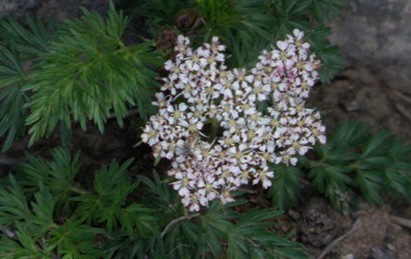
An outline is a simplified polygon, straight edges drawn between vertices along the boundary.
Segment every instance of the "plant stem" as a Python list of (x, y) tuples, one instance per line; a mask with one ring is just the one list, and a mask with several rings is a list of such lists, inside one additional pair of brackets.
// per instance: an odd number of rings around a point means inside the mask
[(90, 192), (86, 190), (73, 186), (70, 186), (69, 190), (77, 194), (83, 195), (90, 194)]
[(187, 219), (188, 220), (192, 218), (196, 217), (200, 215), (198, 212), (197, 214), (191, 215), (185, 215), (174, 219), (168, 223), (161, 234), (161, 238), (165, 237), (164, 236), (169, 230), (172, 226), (179, 222)]

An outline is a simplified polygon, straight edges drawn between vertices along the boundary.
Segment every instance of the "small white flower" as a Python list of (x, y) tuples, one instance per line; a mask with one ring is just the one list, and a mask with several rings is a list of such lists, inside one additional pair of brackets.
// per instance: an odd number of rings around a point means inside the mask
[[(194, 50), (189, 47), (190, 39), (180, 35), (177, 40), (175, 60), (167, 60), (164, 66), (169, 73), (160, 90), (168, 93), (168, 97), (162, 92), (156, 94), (156, 100), (152, 103), (159, 108), (158, 114), (151, 117), (141, 136), (142, 141), (153, 147), (153, 156), (171, 159), (171, 168), (167, 174), (176, 180), (171, 184), (181, 197), (183, 205), (191, 211), (199, 211), (201, 206), (208, 207), (209, 201), (219, 198), (224, 203), (234, 200), (229, 192), (239, 188), (243, 184), (261, 184), (265, 188), (270, 187), (274, 173), (268, 170), (267, 163), (283, 163), (287, 165), (297, 165), (297, 155), (304, 155), (316, 142), (325, 143), (325, 128), (321, 122), (319, 113), (305, 107), (305, 101), (319, 76), (317, 71), (320, 65), (314, 54), (309, 54), (310, 45), (304, 41), (304, 33), (297, 29), (283, 41), (278, 41), (271, 50), (264, 50), (258, 58), (258, 63), (249, 71), (244, 68), (227, 70), (224, 53), (225, 46), (221, 45), (217, 37), (213, 37), (211, 41)], [(271, 100), (274, 104), (263, 112), (259, 111), (258, 103)], [(212, 133), (206, 128), (210, 126), (220, 128), (220, 133)]]

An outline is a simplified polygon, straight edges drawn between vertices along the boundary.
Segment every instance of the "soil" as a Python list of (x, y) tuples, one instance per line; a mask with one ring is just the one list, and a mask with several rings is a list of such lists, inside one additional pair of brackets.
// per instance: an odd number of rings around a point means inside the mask
[(387, 84), (384, 78), (365, 65), (353, 63), (337, 75), (330, 85), (321, 85), (314, 89), (310, 101), (314, 107), (318, 107), (323, 113), (323, 118), (330, 131), (338, 124), (344, 121), (360, 121), (372, 127), (373, 131), (378, 131), (386, 129), (411, 144), (411, 121), (407, 114), (401, 108), (396, 101), (396, 92), (391, 89)]
[[(282, 231), (295, 233), (294, 239), (303, 243), (306, 252), (314, 258), (373, 258), (377, 259), (394, 258), (411, 258), (411, 230), (396, 223), (392, 216), (411, 219), (411, 207), (409, 203), (392, 203), (381, 208), (371, 206), (361, 201), (357, 210), (350, 215), (344, 216), (337, 212), (325, 198), (320, 197), (308, 187), (306, 198), (298, 208), (290, 210), (277, 220)], [(376, 131), (386, 128), (411, 144), (410, 119), (394, 104), (392, 93), (385, 80), (370, 67), (360, 63), (351, 62), (348, 67), (341, 72), (331, 84), (316, 86), (311, 99), (312, 106), (323, 110), (326, 126), (330, 131), (339, 123), (346, 120), (353, 121), (364, 121)], [(136, 158), (130, 173), (138, 174), (137, 168), (147, 167), (146, 159), (150, 159), (150, 149), (143, 145), (136, 148), (131, 147), (138, 141), (138, 125), (132, 125), (132, 115), (124, 129), (119, 128), (114, 119), (108, 122), (104, 135), (99, 134), (98, 130), (91, 125), (86, 132), (76, 129), (73, 133), (73, 141), (69, 146), (71, 150), (82, 150), (83, 172), (91, 172), (114, 159), (121, 162), (131, 157)], [(104, 13), (108, 8), (108, 1), (104, 0), (45, 0), (39, 2), (35, 9), (30, 9), (30, 13), (38, 17), (60, 21), (72, 17), (78, 17), (81, 13), (79, 5)], [(27, 137), (16, 142), (10, 151), (0, 157), (13, 162), (0, 168), (0, 174), (5, 174), (13, 163), (24, 159), (23, 153), (26, 149)], [(29, 152), (47, 156), (51, 148), (57, 145), (59, 137), (58, 133), (37, 143)], [(80, 185), (87, 188), (91, 181), (92, 173), (83, 173), (81, 179), (77, 179)]]

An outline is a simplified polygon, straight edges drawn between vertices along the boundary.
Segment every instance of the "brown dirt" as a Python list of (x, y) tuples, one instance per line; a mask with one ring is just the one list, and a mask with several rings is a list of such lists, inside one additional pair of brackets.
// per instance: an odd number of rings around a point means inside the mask
[(375, 131), (386, 129), (401, 137), (409, 143), (411, 143), (411, 118), (408, 118), (408, 113), (399, 106), (397, 104), (395, 97), (396, 92), (389, 88), (384, 79), (370, 68), (360, 65), (356, 65), (341, 72), (331, 84), (318, 86), (314, 91), (310, 101), (313, 105), (323, 111), (323, 117), (327, 126), (331, 129), (337, 124), (346, 120), (351, 121), (361, 121), (371, 126)]

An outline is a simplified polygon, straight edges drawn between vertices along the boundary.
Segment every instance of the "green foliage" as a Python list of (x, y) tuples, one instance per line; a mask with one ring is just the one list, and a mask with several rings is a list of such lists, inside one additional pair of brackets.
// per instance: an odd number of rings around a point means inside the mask
[(306, 258), (303, 252), (298, 249), (299, 246), (295, 243), (291, 242), (284, 238), (279, 237), (267, 231), (267, 228), (274, 225), (273, 222), (267, 221), (281, 214), (272, 209), (266, 209), (264, 210), (252, 210), (246, 213), (242, 213), (238, 218), (238, 222), (232, 227), (228, 234), (228, 242), (227, 257), (230, 258)]
[[(79, 151), (73, 156), (67, 149), (52, 150), (49, 161), (27, 154), (27, 162), (20, 166), (16, 175), (11, 174), (0, 182), (0, 224), (4, 231), (0, 236), (0, 257), (5, 258), (270, 258), (306, 258), (299, 244), (291, 242), (274, 231), (274, 219), (282, 211), (297, 204), (304, 172), (315, 188), (328, 197), (334, 206), (344, 213), (348, 212), (354, 198), (360, 195), (373, 204), (382, 205), (387, 194), (411, 200), (411, 147), (386, 132), (371, 134), (368, 128), (359, 123), (344, 124), (338, 127), (326, 145), (317, 145), (309, 157), (301, 158), (300, 168), (278, 165), (270, 165), (275, 174), (268, 196), (272, 199), (272, 208), (243, 210), (244, 199), (224, 205), (214, 201), (207, 210), (193, 215), (183, 207), (179, 197), (169, 184), (169, 179), (162, 179), (156, 171), (151, 178), (140, 175), (131, 180), (127, 172), (132, 160), (120, 164), (115, 161), (94, 173), (91, 185), (87, 190), (76, 181), (81, 168)], [(29, 145), (59, 128), (64, 143), (69, 143), (72, 124), (78, 122), (84, 130), (91, 120), (103, 133), (105, 122), (114, 116), (121, 127), (130, 107), (137, 107), (141, 119), (146, 119), (151, 111), (150, 101), (157, 85), (155, 67), (161, 63), (159, 55), (151, 50), (153, 44), (149, 41), (129, 46), (125, 44), (123, 37), (129, 20), (111, 6), (106, 19), (97, 13), (84, 10), (84, 16), (54, 27), (28, 19), (24, 26), (12, 19), (0, 22), (0, 138), (4, 138), (3, 150), (8, 150), (15, 139), (27, 133), (26, 126), (31, 137)], [(196, 44), (200, 44), (216, 34), (228, 48), (231, 66), (246, 66), (256, 59), (256, 53), (298, 28), (306, 32), (306, 38), (322, 61), (321, 80), (327, 83), (342, 66), (337, 47), (331, 46), (327, 38), (332, 31), (323, 24), (328, 20), (334, 18), (345, 2), (344, 0), (183, 0), (150, 0), (137, 2), (132, 17), (146, 19), (150, 32), (156, 36), (168, 29), (189, 35)]]
[[(63, 219), (64, 215), (56, 215), (55, 206), (57, 199), (52, 195), (47, 186), (42, 182), (39, 183), (38, 191), (32, 196), (24, 192), (24, 187), (17, 183), (13, 176), (9, 175), (9, 188), (4, 188), (0, 194), (0, 200), (5, 201), (12, 198), (9, 203), (4, 202), (0, 210), (2, 215), (2, 224), (16, 228), (13, 236), (1, 236), (0, 257), (5, 258), (51, 258), (55, 251), (60, 255), (69, 258), (78, 258), (87, 254), (89, 250), (93, 250), (93, 246), (92, 241), (94, 237), (95, 229), (85, 225), (82, 226), (70, 219)], [(15, 204), (8, 204), (13, 200)], [(60, 220), (65, 222), (58, 223)]]
[(25, 119), (28, 113), (27, 108), (23, 108), (27, 102), (29, 97), (21, 90), (26, 83), (32, 66), (37, 63), (36, 56), (42, 52), (47, 50), (48, 39), (48, 33), (43, 25), (27, 18), (27, 26), (31, 29), (26, 29), (13, 19), (1, 21), (0, 24), (0, 115), (0, 137), (5, 137), (5, 141), (2, 148), (4, 151), (8, 149), (16, 138), (21, 136), (25, 131), (24, 129)]
[(3, 236), (0, 236), (0, 257), (9, 259), (14, 258), (21, 258), (40, 259), (49, 257), (50, 255), (47, 251), (43, 251), (37, 244), (38, 238), (35, 238), (31, 232), (27, 229), (20, 223), (16, 223), (15, 229), (15, 239)]
[(195, 214), (185, 214), (178, 196), (155, 172), (153, 181), (141, 176), (144, 186), (142, 191), (147, 195), (146, 199), (158, 205), (162, 219), (162, 232), (157, 238), (153, 238), (154, 248), (147, 254), (155, 258), (218, 258), (224, 255), (228, 258), (306, 258), (297, 243), (291, 242), (269, 229), (275, 224), (271, 220), (281, 214), (278, 210), (272, 209), (251, 210), (243, 213), (237, 213), (235, 209), (238, 205), (245, 204), (244, 200), (239, 199), (235, 202), (223, 205), (219, 201), (213, 202), (206, 211)]
[(126, 168), (131, 164), (132, 160), (129, 160), (120, 166), (118, 163), (113, 163), (108, 167), (103, 166), (95, 175), (94, 182), (94, 192), (85, 194), (74, 199), (79, 205), (76, 211), (80, 221), (87, 221), (87, 223), (105, 224), (107, 230), (111, 233), (114, 229), (120, 223), (122, 230), (127, 231), (130, 236), (134, 235), (132, 229), (139, 229), (139, 233), (145, 233), (150, 230), (145, 228), (149, 224), (150, 218), (144, 219), (148, 222), (143, 221), (144, 215), (153, 211), (136, 204), (126, 205), (127, 197), (135, 190), (137, 183), (130, 184), (126, 172)]
[(302, 184), (301, 177), (307, 177), (318, 191), (326, 196), (339, 211), (345, 214), (349, 212), (356, 199), (360, 196), (364, 198), (369, 202), (376, 205), (383, 205), (385, 197), (390, 196), (400, 199), (411, 200), (411, 146), (400, 139), (384, 131), (375, 134), (371, 133), (370, 128), (360, 123), (344, 123), (336, 127), (335, 131), (324, 145), (318, 144), (308, 156), (299, 158), (300, 163), (299, 167), (289, 167), (282, 165), (270, 165), (275, 174), (268, 195), (271, 199), (274, 208), (284, 210), (297, 204)]
[(298, 243), (291, 242), (273, 231), (274, 223), (273, 219), (282, 213), (274, 209), (252, 209), (239, 214), (236, 208), (246, 201), (242, 200), (223, 205), (219, 202), (214, 202), (207, 211), (191, 215), (184, 209), (178, 196), (166, 181), (161, 179), (155, 171), (152, 179), (139, 175), (137, 181), (131, 181), (126, 170), (131, 165), (132, 159), (120, 164), (113, 162), (94, 173), (93, 182), (91, 189), (82, 189), (76, 182), (76, 176), (80, 170), (79, 153), (72, 156), (68, 150), (59, 148), (52, 151), (50, 161), (28, 155), (26, 163), (20, 166), (17, 179), (11, 174), (2, 184), (0, 191), (0, 224), (6, 228), (9, 234), (0, 235), (0, 257), (5, 258), (49, 258), (53, 257), (72, 258), (189, 258), (217, 258), (224, 254), (228, 258), (306, 258)]
[(6, 140), (3, 146), (3, 151), (9, 148), (16, 137), (21, 136), (24, 128), (24, 121), (27, 111), (20, 108), (27, 102), (27, 97), (21, 91), (21, 86), (26, 82), (26, 77), (22, 63), (11, 51), (17, 51), (13, 49), (10, 50), (0, 45), (0, 122), (0, 136), (6, 136)]
[(222, 42), (228, 47), (228, 51), (231, 56), (229, 60), (231, 66), (246, 66), (256, 60), (256, 53), (267, 48), (274, 42), (283, 39), (286, 34), (291, 34), (293, 29), (297, 28), (307, 32), (307, 38), (313, 47), (313, 51), (318, 54), (324, 65), (320, 72), (322, 82), (328, 83), (343, 65), (338, 55), (338, 48), (330, 44), (326, 37), (329, 36), (329, 28), (325, 27), (325, 22), (335, 17), (344, 5), (345, 0), (259, 0), (255, 1), (239, 0), (189, 0), (183, 1), (173, 0), (169, 1), (157, 0), (150, 0), (146, 1), (135, 1), (134, 5), (128, 6), (134, 19), (146, 19), (151, 32), (154, 36), (161, 35), (162, 31), (172, 28), (177, 32), (187, 34), (198, 44), (208, 41), (212, 35), (219, 36)]
[(271, 42), (273, 38), (271, 25), (272, 19), (266, 12), (267, 5), (265, 0), (250, 1), (244, 0), (235, 1), (227, 0), (220, 1), (214, 0), (197, 0), (199, 11), (206, 24), (205, 32), (203, 42), (215, 35), (219, 36), (222, 42), (226, 43), (229, 49), (232, 50), (232, 56), (230, 62), (237, 66), (244, 66), (252, 60), (256, 59), (254, 51), (253, 56), (249, 54), (249, 50), (253, 48), (256, 43), (260, 45), (264, 44), (266, 46)]
[[(171, 0), (152, 0), (148, 1), (131, 1), (124, 7), (129, 11), (130, 15), (129, 14), (130, 19), (135, 20), (144, 17), (149, 19), (149, 21), (146, 25), (152, 33), (153, 32), (158, 33), (164, 27), (173, 25), (176, 21), (176, 14), (183, 10), (194, 11), (195, 3), (195, 1), (191, 0), (169, 1)], [(189, 27), (194, 25), (196, 22), (197, 16), (194, 15), (193, 17), (186, 17), (189, 18), (185, 22)]]
[(282, 213), (273, 209), (268, 209), (252, 210), (242, 213), (237, 213), (233, 210), (233, 206), (243, 203), (245, 201), (238, 201), (228, 206), (222, 206), (217, 202), (212, 205), (205, 213), (182, 217), (175, 219), (169, 223), (162, 233), (163, 238), (160, 242), (160, 246), (164, 252), (160, 258), (217, 258), (224, 254), (228, 258), (306, 258), (299, 245), (284, 238), (280, 237), (275, 233), (268, 229), (275, 224), (269, 220), (274, 218)]
[[(26, 163), (20, 167), (17, 181), (11, 174), (0, 190), (0, 224), (15, 230), (14, 236), (1, 236), (0, 254), (2, 258), (19, 258), (26, 255), (32, 258), (49, 258), (57, 255), (66, 258), (95, 258), (103, 256), (100, 244), (96, 240), (97, 236), (125, 235), (132, 237), (139, 235), (145, 235), (154, 228), (151, 227), (153, 210), (134, 202), (126, 201), (129, 195), (136, 187), (136, 183), (130, 183), (126, 171), (132, 160), (128, 161), (121, 165), (114, 162), (98, 171), (94, 178), (94, 187), (91, 191), (78, 188), (75, 179), (80, 167), (79, 160), (79, 153), (73, 156), (66, 149), (54, 149), (51, 155), (52, 160), (48, 162), (29, 155)], [(94, 208), (88, 208), (90, 197), (96, 198), (92, 201), (99, 205)]]
[(317, 20), (317, 21), (322, 22), (327, 19), (330, 20), (337, 16), (342, 8), (344, 7), (346, 1), (344, 0), (312, 0), (311, 6), (311, 10)]
[(280, 210), (284, 210), (290, 207), (297, 205), (302, 182), (301, 183), (301, 179), (302, 173), (297, 167), (287, 166), (281, 164), (279, 165), (271, 165), (270, 168), (274, 173), (274, 177), (272, 181), (272, 185), (268, 191), (268, 195), (271, 199), (273, 208)]
[[(320, 71), (320, 78), (323, 83), (329, 83), (333, 77), (339, 70), (343, 68), (343, 63), (339, 56), (339, 50), (337, 46), (332, 46), (327, 38), (331, 34), (331, 30), (323, 23), (335, 17), (345, 4), (345, 0), (291, 0), (270, 0), (271, 13), (275, 27), (274, 31), (276, 36), (275, 40), (279, 40), (287, 34), (290, 34), (295, 27), (307, 32), (306, 38), (312, 46), (312, 50), (321, 60), (323, 65)], [(311, 19), (315, 16), (315, 20)]]
[(104, 233), (104, 229), (97, 228), (87, 225), (82, 224), (78, 221), (70, 219), (67, 219), (63, 224), (56, 227), (49, 232), (50, 238), (48, 243), (49, 247), (54, 249), (56, 254), (60, 255), (64, 255), (64, 258), (95, 258), (101, 256), (102, 252), (94, 241), (97, 235)]
[(0, 224), (7, 226), (11, 224), (15, 221), (23, 220), (30, 212), (29, 206), (25, 196), (21, 188), (16, 181), (14, 177), (11, 174), (9, 177), (8, 185), (0, 189)]
[(348, 212), (350, 204), (357, 194), (361, 194), (368, 202), (378, 205), (384, 205), (384, 195), (393, 195), (396, 197), (411, 200), (411, 146), (387, 132), (380, 132), (376, 134), (371, 134), (369, 128), (362, 124), (358, 123), (345, 123), (337, 128), (335, 132), (326, 145), (317, 145), (314, 150), (318, 158), (312, 160), (305, 158), (301, 162), (309, 171), (308, 177), (312, 180), (314, 186), (328, 197), (337, 209), (343, 212)]
[(26, 17), (26, 22), (24, 26), (18, 22), (14, 19), (10, 19), (1, 21), (0, 24), (1, 35), (0, 37), (2, 42), (8, 45), (15, 47), (21, 55), (23, 60), (27, 61), (29, 60), (33, 62), (39, 61), (37, 56), (49, 50), (49, 42), (51, 38), (52, 33), (55, 29), (53, 25), (47, 23), (47, 29), (44, 24), (38, 21), (33, 21), (30, 17)]
[(45, 183), (49, 188), (53, 195), (59, 201), (67, 202), (70, 192), (70, 188), (73, 188), (75, 182), (74, 181), (80, 167), (79, 160), (80, 153), (78, 151), (73, 157), (68, 150), (59, 148), (54, 150), (51, 155), (52, 159), (51, 161), (46, 162), (29, 154), (26, 154), (28, 162), (21, 166), (21, 171), (24, 172), (24, 178), (21, 180), (24, 184), (26, 191), (32, 193), (38, 190), (38, 183), (41, 182)]
[(70, 130), (73, 122), (79, 122), (84, 131), (89, 120), (95, 123), (102, 133), (108, 118), (116, 118), (119, 125), (123, 127), (123, 121), (130, 108), (137, 107), (140, 116), (144, 121), (153, 109), (150, 102), (158, 84), (156, 80), (157, 74), (153, 69), (161, 63), (159, 55), (152, 51), (150, 41), (128, 46), (126, 46), (122, 38), (129, 20), (111, 6), (106, 20), (98, 13), (85, 10), (82, 18), (67, 21), (56, 26), (46, 26), (29, 18), (24, 26), (12, 19), (0, 22), (0, 136), (5, 138), (2, 150), (7, 150), (15, 139), (26, 133), (25, 125), (30, 127), (28, 132), (31, 136), (29, 146), (40, 138), (52, 133), (56, 126), (60, 126), (62, 140), (66, 145), (70, 140)]
[[(0, 22), (0, 110), (0, 137), (4, 138), (3, 150), (7, 150), (15, 139), (26, 133), (26, 125), (31, 136), (29, 146), (41, 138), (52, 133), (58, 125), (63, 144), (70, 143), (72, 123), (78, 122), (84, 130), (88, 121), (94, 122), (102, 133), (108, 118), (116, 118), (121, 127), (130, 107), (137, 106), (141, 119), (146, 119), (151, 110), (150, 100), (158, 83), (154, 80), (157, 75), (152, 69), (160, 63), (159, 56), (151, 50), (151, 42), (127, 46), (122, 38), (128, 23), (128, 19), (111, 7), (105, 20), (100, 14), (85, 10), (82, 18), (67, 21), (63, 24), (45, 26), (28, 18), (24, 26), (12, 19)], [(135, 2), (134, 17), (144, 17), (152, 33), (156, 36), (165, 29), (172, 27), (191, 36), (196, 43), (200, 44), (214, 35), (218, 35), (227, 46), (233, 66), (246, 66), (256, 59), (256, 53), (291, 32), (293, 28), (299, 28), (307, 32), (307, 38), (324, 63), (321, 73), (322, 82), (329, 81), (342, 64), (338, 58), (338, 49), (330, 45), (326, 38), (330, 30), (323, 26), (324, 20), (334, 17), (343, 5), (343, 0), (326, 1), (322, 0), (296, 0), (292, 1), (272, 0), (247, 1), (243, 0), (195, 0), (176, 1), (150, 0)]]
[(123, 119), (127, 113), (130, 106), (138, 106), (141, 118), (146, 118), (151, 95), (156, 84), (154, 80), (156, 73), (149, 67), (159, 61), (155, 53), (150, 52), (150, 43), (144, 43), (126, 47), (121, 39), (127, 24), (127, 19), (111, 7), (106, 22), (99, 13), (89, 12), (85, 10), (83, 18), (68, 21), (60, 28), (55, 39), (51, 42), (50, 50), (42, 55), (43, 61), (38, 65), (36, 73), (31, 74), (29, 84), (23, 89), (34, 92), (27, 106), (32, 110), (25, 123), (30, 126), (29, 134), (31, 134), (30, 144), (47, 134), (51, 133), (59, 122), (63, 122), (65, 127), (71, 128), (72, 120), (80, 122), (81, 128), (86, 129), (87, 119), (92, 120), (102, 133), (104, 129), (104, 124), (113, 112), (120, 126), (123, 126)]

